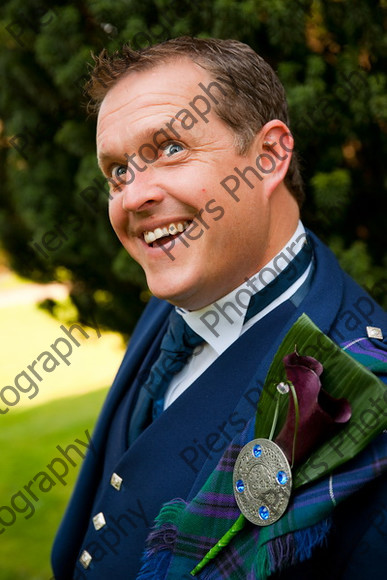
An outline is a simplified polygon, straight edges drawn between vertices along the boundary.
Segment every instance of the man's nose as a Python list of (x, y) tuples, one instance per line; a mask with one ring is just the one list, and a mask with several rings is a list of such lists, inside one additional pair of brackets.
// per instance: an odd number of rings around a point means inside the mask
[(165, 195), (165, 190), (157, 183), (156, 174), (152, 167), (148, 166), (145, 172), (134, 172), (134, 178), (131, 177), (124, 182), (122, 186), (122, 206), (125, 211), (138, 212), (149, 208), (150, 206), (161, 202)]

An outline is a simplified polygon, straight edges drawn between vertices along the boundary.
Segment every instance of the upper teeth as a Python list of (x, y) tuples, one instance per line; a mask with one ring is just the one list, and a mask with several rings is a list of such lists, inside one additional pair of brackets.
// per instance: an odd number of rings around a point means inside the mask
[(144, 232), (144, 239), (147, 244), (151, 244), (156, 240), (169, 235), (172, 235), (183, 232), (188, 226), (190, 222), (186, 221), (182, 222), (172, 223), (168, 225), (161, 228), (159, 227), (152, 231)]

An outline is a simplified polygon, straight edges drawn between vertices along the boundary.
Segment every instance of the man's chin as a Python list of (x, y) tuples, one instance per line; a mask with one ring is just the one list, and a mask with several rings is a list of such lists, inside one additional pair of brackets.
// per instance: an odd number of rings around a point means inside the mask
[(159, 280), (155, 281), (155, 280), (147, 277), (148, 288), (153, 295), (158, 298), (166, 301), (175, 306), (189, 310), (194, 309), (190, 307), (193, 303), (193, 293), (192, 288), (188, 284), (184, 286), (180, 284), (176, 285), (171, 285), (171, 277), (174, 274), (170, 274), (167, 281), (163, 284)]

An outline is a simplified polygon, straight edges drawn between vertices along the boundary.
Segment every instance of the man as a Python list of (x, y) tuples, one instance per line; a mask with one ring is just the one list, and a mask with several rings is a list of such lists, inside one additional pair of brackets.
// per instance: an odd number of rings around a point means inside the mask
[[(284, 89), (268, 64), (247, 46), (235, 41), (180, 38), (135, 53), (125, 46), (121, 54), (98, 56), (89, 89), (98, 118), (97, 135), (98, 162), (110, 185), (109, 215), (113, 227), (123, 246), (143, 268), (153, 297), (138, 325), (93, 435), (94, 452), (88, 455), (53, 549), (53, 567), (57, 580), (73, 578), (137, 578), (146, 541), (162, 506), (169, 501), (170, 511), (191, 505), (235, 441), (251, 424), (266, 373), (283, 337), (303, 312), (325, 333), (340, 345), (374, 336), (370, 357), (385, 358), (381, 333), (387, 334), (386, 318), (380, 308), (341, 270), (332, 255), (298, 220), (303, 191), (289, 124)], [(379, 571), (382, 535), (385, 530), (381, 461), (365, 487), (337, 507), (335, 480), (329, 482), (333, 515), (323, 519), (327, 529), (312, 541), (317, 528), (302, 521), (300, 535), (288, 534), (288, 546), (302, 536), (311, 549), (289, 551), (282, 578), (363, 577), (364, 568)], [(184, 539), (176, 526), (161, 525), (150, 535), (147, 556), (141, 578), (187, 578), (195, 565), (193, 531)], [(258, 527), (247, 526), (244, 558), (230, 546), (200, 573), (198, 578), (261, 577), (248, 562), (255, 549)], [(170, 332), (184, 334), (184, 355), (175, 353)], [(206, 552), (221, 538), (202, 529)], [(162, 352), (167, 355), (160, 366), (153, 366)], [(365, 556), (352, 548), (358, 543)], [(178, 540), (184, 547), (180, 553), (176, 548)], [(233, 499), (229, 508), (237, 512)]]

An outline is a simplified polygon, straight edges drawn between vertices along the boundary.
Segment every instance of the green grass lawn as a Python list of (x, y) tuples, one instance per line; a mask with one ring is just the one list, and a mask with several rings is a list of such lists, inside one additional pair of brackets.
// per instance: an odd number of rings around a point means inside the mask
[[(50, 565), (50, 553), (53, 539), (72, 490), (81, 461), (75, 452), (70, 453), (78, 465), (70, 467), (63, 486), (49, 471), (46, 466), (56, 457), (61, 457), (56, 445), (66, 447), (77, 439), (87, 442), (86, 429), (91, 433), (107, 390), (113, 379), (123, 355), (124, 345), (119, 334), (104, 331), (99, 339), (93, 328), (83, 327), (88, 334), (88, 339), (76, 329), (73, 336), (79, 341), (79, 348), (74, 343), (68, 366), (63, 360), (52, 372), (46, 372), (39, 362), (34, 368), (40, 373), (42, 380), (38, 383), (39, 391), (31, 400), (29, 396), (34, 392), (20, 392), (20, 400), (0, 416), (0, 580), (49, 580), (52, 576)], [(68, 321), (73, 315), (67, 299), (61, 304), (62, 320), (57, 320), (41, 310), (28, 297), (19, 304), (0, 304), (0, 391), (7, 386), (14, 388), (16, 376), (24, 370), (33, 378), (28, 368), (44, 351), (53, 353), (51, 346), (63, 333), (60, 326), (70, 327)], [(0, 293), (26, 288), (26, 283), (15, 275), (0, 276)], [(20, 491), (24, 494), (13, 499), (15, 508), (11, 504), (11, 498)], [(32, 481), (30, 488), (36, 500), (24, 488)], [(38, 476), (40, 471), (52, 476), (52, 484), (42, 473)], [(1, 399), (0, 408), (3, 412), (7, 407)], [(11, 391), (6, 389), (5, 397), (11, 397)], [(8, 526), (1, 523), (10, 523), (16, 515), (15, 522)], [(31, 502), (31, 507), (26, 504), (27, 499)]]
[[(111, 384), (123, 356), (124, 346), (121, 336), (112, 332), (105, 332), (98, 338), (97, 333), (92, 327), (82, 327), (88, 338), (77, 329), (73, 330), (73, 336), (79, 343), (79, 347), (72, 343), (73, 351), (68, 357), (68, 365), (56, 355), (60, 364), (51, 372), (42, 371), (42, 362), (38, 362), (35, 367), (43, 381), (37, 382), (40, 391), (35, 397), (29, 398), (33, 391), (22, 393), (19, 403), (10, 409), (9, 413), (0, 417), (0, 423), (7, 422), (8, 416), (23, 408), (27, 409), (59, 397), (84, 393)], [(33, 304), (20, 304), (0, 309), (0, 340), (1, 344), (0, 359), (0, 389), (6, 385), (13, 385), (15, 377), (22, 371), (26, 371), (33, 380), (34, 376), (28, 368), (44, 351), (54, 355), (51, 345), (60, 337), (66, 337), (61, 327), (69, 328), (71, 323), (57, 320), (44, 311), (40, 310)]]
[[(81, 396), (64, 398), (16, 413), (8, 413), (7, 422), (1, 425), (0, 436), (1, 459), (0, 506), (10, 506), (10, 498), (25, 486), (41, 471), (49, 472), (46, 465), (59, 455), (56, 445), (66, 447), (76, 439), (87, 442), (86, 429), (91, 433), (97, 416), (106, 394), (106, 389), (101, 389)], [(34, 500), (26, 493), (35, 509), (35, 513), (27, 520), (24, 516), (33, 512), (30, 508), (24, 513), (16, 513), (16, 521), (0, 535), (1, 556), (0, 571), (0, 580), (49, 580), (52, 576), (50, 564), (50, 552), (53, 539), (73, 487), (81, 460), (74, 452), (72, 456), (77, 463), (77, 467), (70, 466), (68, 475), (64, 478), (67, 483), (65, 486), (53, 477), (57, 484), (48, 491), (44, 492), (39, 489), (38, 483), (42, 481), (40, 475), (31, 490), (35, 492), (38, 501)], [(0, 511), (5, 520), (11, 521), (9, 511)], [(16, 505), (21, 509), (25, 506), (17, 501)]]

